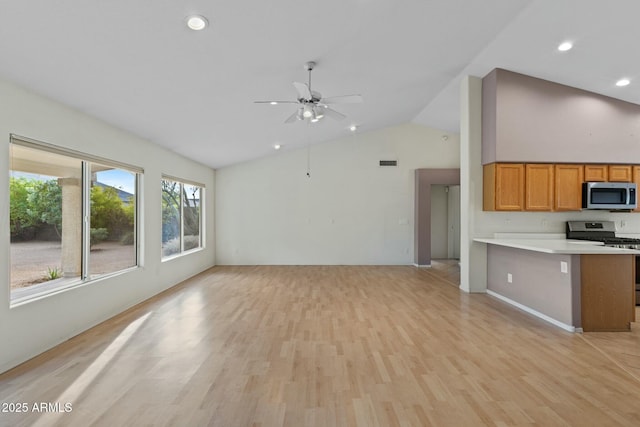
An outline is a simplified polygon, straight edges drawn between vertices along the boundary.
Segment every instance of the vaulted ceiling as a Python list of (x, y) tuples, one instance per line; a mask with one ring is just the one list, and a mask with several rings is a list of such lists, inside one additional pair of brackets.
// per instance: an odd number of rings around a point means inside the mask
[[(345, 136), (354, 123), (360, 133), (410, 121), (449, 131), (458, 131), (458, 91), (460, 79), (467, 74), (481, 77), (499, 67), (574, 86), (640, 104), (640, 61), (635, 44), (640, 38), (640, 2), (633, 0), (604, 1), (596, 0), (298, 0), (246, 1), (194, 0), (186, 1), (0, 0), (0, 76), (129, 131), (180, 154), (216, 168), (271, 154), (275, 143), (289, 150)], [(253, 104), (255, 100), (295, 100), (293, 81), (306, 82), (305, 61), (317, 61), (311, 85), (324, 96), (361, 93), (364, 103), (333, 106), (348, 117), (340, 122), (327, 117), (316, 123), (301, 122), (283, 123), (295, 111), (296, 105)], [(201, 31), (188, 30), (184, 19), (193, 13), (207, 17), (210, 26)], [(567, 52), (556, 51), (559, 42), (571, 40), (575, 47)], [(615, 81), (626, 76), (632, 83), (625, 88), (615, 87)]]

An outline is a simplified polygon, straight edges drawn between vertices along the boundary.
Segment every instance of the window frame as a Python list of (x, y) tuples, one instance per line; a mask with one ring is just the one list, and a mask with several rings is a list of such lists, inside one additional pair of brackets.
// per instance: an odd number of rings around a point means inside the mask
[[(12, 298), (13, 291), (9, 288), (10, 300), (10, 308), (44, 298), (71, 289), (89, 284), (103, 279), (135, 270), (143, 266), (141, 248), (141, 234), (143, 230), (141, 213), (142, 187), (142, 181), (145, 170), (141, 167), (89, 154), (14, 134), (10, 134), (9, 151), (13, 145), (76, 159), (80, 161), (81, 167), (81, 203), (82, 211), (81, 220), (82, 238), (80, 243), (81, 257), (81, 271), (79, 276), (70, 278), (69, 282), (53, 288), (22, 297)], [(135, 208), (133, 221), (135, 265), (118, 270), (97, 275), (91, 274), (90, 243), (91, 185), (91, 164), (107, 166), (127, 171), (135, 174), (135, 189), (134, 200)], [(14, 171), (11, 163), (8, 171)], [(12, 269), (9, 264), (10, 276)], [(12, 153), (8, 156), (12, 159)], [(9, 235), (9, 246), (11, 244)], [(11, 287), (11, 280), (8, 285)]]
[[(205, 225), (205, 215), (204, 211), (206, 186), (201, 183), (165, 174), (161, 175), (161, 193), (162, 191), (162, 181), (172, 181), (178, 183), (180, 186), (179, 194), (180, 192), (179, 215), (180, 225), (179, 229), (180, 249), (178, 252), (165, 256), (163, 253), (162, 241), (160, 248), (161, 262), (163, 262), (196, 252), (200, 251), (205, 249), (205, 241), (204, 237)], [(197, 247), (185, 250), (184, 246), (184, 185), (194, 186), (199, 188), (200, 198), (198, 208), (199, 242)], [(161, 218), (162, 216), (162, 194), (161, 196)], [(163, 224), (161, 219), (161, 238)]]

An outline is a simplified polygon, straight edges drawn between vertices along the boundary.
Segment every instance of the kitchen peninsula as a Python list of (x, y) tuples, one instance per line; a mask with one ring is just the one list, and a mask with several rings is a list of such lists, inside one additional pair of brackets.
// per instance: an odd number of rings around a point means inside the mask
[(640, 254), (640, 250), (608, 247), (599, 242), (580, 240), (568, 240), (560, 236), (552, 238), (534, 238), (540, 235), (498, 236), (494, 238), (477, 238), (473, 241), (487, 244), (487, 293), (505, 301), (569, 331), (630, 331), (630, 322), (635, 321), (635, 256)]

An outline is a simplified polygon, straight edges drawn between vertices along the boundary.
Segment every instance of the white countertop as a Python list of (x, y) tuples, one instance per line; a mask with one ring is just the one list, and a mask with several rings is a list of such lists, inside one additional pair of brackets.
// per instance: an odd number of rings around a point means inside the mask
[(484, 243), (497, 245), (521, 249), (539, 252), (561, 254), (618, 254), (623, 255), (636, 254), (640, 254), (640, 250), (624, 249), (618, 248), (606, 247), (600, 242), (596, 242), (580, 240), (573, 240), (550, 238), (552, 239), (538, 238), (475, 238), (474, 241)]

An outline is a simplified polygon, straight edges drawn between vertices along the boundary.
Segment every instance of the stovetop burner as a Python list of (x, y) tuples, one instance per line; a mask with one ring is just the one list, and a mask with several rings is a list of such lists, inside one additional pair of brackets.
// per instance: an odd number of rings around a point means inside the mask
[(615, 234), (615, 223), (611, 221), (568, 221), (566, 225), (566, 239), (585, 240), (603, 242), (605, 246), (632, 249), (640, 249), (640, 239), (635, 238), (617, 237)]
[(606, 238), (598, 239), (596, 240), (601, 241), (606, 244), (604, 245), (611, 244), (640, 244), (640, 239), (635, 238), (615, 237), (613, 238)]

